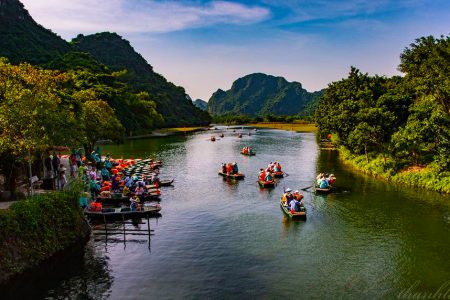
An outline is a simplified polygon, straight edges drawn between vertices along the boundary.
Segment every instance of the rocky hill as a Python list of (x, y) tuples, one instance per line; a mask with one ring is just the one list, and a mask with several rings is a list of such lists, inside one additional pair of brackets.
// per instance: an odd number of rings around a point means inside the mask
[(227, 91), (217, 90), (208, 101), (208, 111), (213, 115), (238, 114), (251, 116), (278, 115), (299, 115), (306, 114), (310, 110), (309, 104), (315, 102), (317, 98), (322, 95), (322, 91), (311, 93), (305, 90), (299, 82), (289, 82), (282, 77), (277, 77), (260, 73), (255, 73), (243, 77), (236, 80), (232, 85), (231, 89)]

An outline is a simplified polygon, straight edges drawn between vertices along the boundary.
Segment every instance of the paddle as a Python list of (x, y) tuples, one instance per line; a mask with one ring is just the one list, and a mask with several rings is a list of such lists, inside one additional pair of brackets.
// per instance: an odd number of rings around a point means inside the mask
[(301, 190), (306, 191), (308, 191), (306, 190), (310, 188), (314, 186), (311, 186), (303, 188)]

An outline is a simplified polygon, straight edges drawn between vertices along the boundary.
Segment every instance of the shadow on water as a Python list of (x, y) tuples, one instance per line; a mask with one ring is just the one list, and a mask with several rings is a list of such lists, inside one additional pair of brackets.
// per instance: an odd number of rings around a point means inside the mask
[(63, 253), (57, 255), (39, 267), (28, 270), (22, 275), (17, 277), (0, 287), (0, 299), (103, 299), (109, 295), (108, 291), (113, 283), (113, 279), (110, 274), (108, 267), (107, 256), (96, 248), (92, 241), (85, 245), (78, 245)]

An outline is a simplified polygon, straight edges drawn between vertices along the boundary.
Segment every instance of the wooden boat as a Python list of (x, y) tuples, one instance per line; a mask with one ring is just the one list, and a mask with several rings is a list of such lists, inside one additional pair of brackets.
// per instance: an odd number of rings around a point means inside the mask
[(280, 206), (284, 213), (290, 218), (295, 219), (302, 218), (306, 218), (306, 208), (303, 206), (299, 207), (301, 211), (292, 213), (288, 208), (288, 207), (284, 205), (282, 200), (280, 200)]
[(276, 183), (275, 180), (267, 181), (258, 180), (258, 183), (261, 188), (274, 188)]
[(252, 151), (253, 152), (244, 153), (243, 151), (239, 152), (243, 155), (250, 156), (255, 156), (256, 154), (256, 153)]
[(283, 178), (284, 176), (284, 172), (282, 171), (278, 171), (280, 172), (272, 172), (272, 175), (276, 178)]
[(174, 181), (174, 179), (170, 180), (160, 180), (159, 182), (159, 186), (172, 186)]
[(131, 211), (130, 207), (120, 208), (105, 208), (100, 211), (95, 211), (87, 210), (84, 212), (87, 217), (92, 220), (105, 221), (119, 220), (124, 219), (136, 219), (152, 217), (160, 217), (161, 206), (158, 204), (148, 206), (148, 205), (143, 206), (143, 211)]
[(220, 171), (217, 173), (221, 176), (226, 177), (224, 178), (229, 178), (233, 179), (238, 180), (244, 179), (245, 175), (242, 173), (232, 174), (224, 173)]
[(315, 193), (326, 194), (328, 194), (332, 192), (333, 191), (333, 187), (328, 188), (324, 189), (323, 189), (316, 187), (315, 188)]

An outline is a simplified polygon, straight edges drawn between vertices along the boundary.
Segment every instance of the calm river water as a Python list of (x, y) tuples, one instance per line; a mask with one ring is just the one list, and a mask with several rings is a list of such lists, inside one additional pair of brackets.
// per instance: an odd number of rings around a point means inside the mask
[[(243, 299), (250, 298), (275, 299), (279, 298), (318, 299), (377, 299), (411, 297), (418, 293), (434, 293), (441, 287), (442, 295), (450, 289), (450, 198), (436, 193), (393, 186), (353, 172), (338, 161), (336, 152), (319, 150), (314, 134), (271, 130), (259, 130), (240, 139), (228, 129), (224, 137), (215, 142), (208, 141), (212, 131), (176, 137), (131, 141), (119, 146), (104, 146), (103, 153), (109, 152), (115, 157), (141, 157), (150, 156), (164, 160), (161, 178), (175, 178), (175, 188), (163, 188), (161, 219), (151, 219), (151, 227), (155, 230), (149, 246), (146, 238), (131, 238), (126, 243), (91, 239), (84, 249), (80, 250), (68, 261), (54, 263), (36, 277), (10, 288), (9, 295), (53, 299), (63, 298), (120, 299)], [(338, 193), (322, 196), (305, 191), (305, 203), (308, 213), (307, 221), (291, 221), (284, 216), (278, 202), (284, 187), (298, 189), (310, 186), (319, 171), (335, 173), (337, 178)], [(261, 190), (256, 183), (257, 171), (271, 161), (280, 161), (288, 175), (273, 191)], [(216, 174), (221, 163), (236, 161), (247, 177), (239, 182), (227, 182)], [(257, 156), (251, 157), (241, 156), (238, 151), (246, 145), (256, 148)]]

